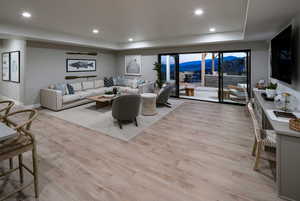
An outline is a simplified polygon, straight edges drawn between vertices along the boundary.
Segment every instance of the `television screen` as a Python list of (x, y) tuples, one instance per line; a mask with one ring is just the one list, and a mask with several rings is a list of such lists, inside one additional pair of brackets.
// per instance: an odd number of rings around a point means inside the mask
[(293, 29), (291, 24), (290, 26), (283, 31), (274, 38), (271, 42), (271, 67), (272, 65), (271, 77), (287, 83), (291, 84), (292, 76), (293, 60), (292, 35), (292, 31)]

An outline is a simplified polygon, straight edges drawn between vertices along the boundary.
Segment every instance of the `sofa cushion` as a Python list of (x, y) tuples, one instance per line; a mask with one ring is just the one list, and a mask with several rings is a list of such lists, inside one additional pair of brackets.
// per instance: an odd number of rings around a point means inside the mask
[(114, 83), (114, 85), (119, 86), (125, 86), (126, 78), (123, 76), (119, 76), (116, 78), (117, 82), (118, 83)]
[(89, 96), (92, 96), (92, 94), (90, 90), (86, 91), (78, 91), (76, 94), (80, 96), (80, 99), (83, 99)]
[(124, 86), (124, 82), (125, 78), (122, 76), (116, 76), (118, 77), (114, 77), (113, 80), (115, 86)]
[(138, 94), (139, 92), (139, 90), (138, 89), (134, 89), (130, 87), (120, 87), (119, 90), (121, 93), (132, 94)]
[(69, 83), (73, 88), (75, 92), (83, 90), (82, 89), (82, 83), (80, 82), (77, 82), (73, 83)]
[(95, 88), (94, 81), (84, 81), (83, 83), (82, 81), (82, 86), (83, 90), (86, 90)]
[(103, 87), (101, 88), (91, 89), (91, 90), (94, 96), (95, 95), (103, 95), (105, 92), (105, 88)]
[(139, 80), (135, 79), (129, 79), (127, 83), (127, 87), (128, 86), (132, 88), (137, 88), (138, 86), (138, 82), (137, 81)]
[(133, 88), (137, 88), (138, 86), (138, 80), (136, 79), (127, 79), (129, 78), (123, 80), (123, 84), (119, 86), (124, 86)]
[(63, 103), (67, 103), (72, 102), (79, 100), (80, 100), (80, 98), (79, 94), (71, 94), (69, 95), (65, 95), (62, 97), (63, 101)]
[(123, 84), (119, 86), (125, 86), (125, 87), (130, 85), (130, 80), (125, 78), (123, 81)]
[(104, 81), (102, 80), (96, 80), (94, 81), (95, 83), (95, 88), (99, 88), (104, 87)]
[(90, 89), (85, 91), (83, 92), (85, 92), (89, 95), (87, 96), (94, 96), (95, 94), (94, 90), (96, 89)]

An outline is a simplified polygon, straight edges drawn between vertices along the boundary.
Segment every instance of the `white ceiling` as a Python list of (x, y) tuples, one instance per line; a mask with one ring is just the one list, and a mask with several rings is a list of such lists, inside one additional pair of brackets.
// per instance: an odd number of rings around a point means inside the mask
[(270, 39), (283, 28), (288, 24), (295, 15), (300, 14), (300, 0), (250, 0), (249, 5), (249, 11), (247, 17), (247, 24), (245, 32), (245, 38), (248, 40), (255, 40)]
[[(291, 18), (299, 9), (300, 0), (182, 0), (1, 0), (0, 6), (0, 37), (4, 38), (13, 36), (24, 37), (32, 40), (49, 41), (76, 44), (117, 50), (124, 49), (146, 48), (153, 47), (195, 44), (226, 41), (243, 40), (245, 35), (246, 39), (253, 40), (266, 39), (265, 33), (273, 31)], [(32, 19), (24, 19), (19, 15), (25, 10), (32, 13)], [(205, 13), (201, 16), (194, 16), (193, 11), (200, 7)], [(216, 35), (209, 33), (209, 27), (215, 27), (217, 31)], [(93, 27), (99, 29), (100, 33), (96, 36), (92, 32)], [(134, 43), (128, 43), (128, 38), (134, 38)]]

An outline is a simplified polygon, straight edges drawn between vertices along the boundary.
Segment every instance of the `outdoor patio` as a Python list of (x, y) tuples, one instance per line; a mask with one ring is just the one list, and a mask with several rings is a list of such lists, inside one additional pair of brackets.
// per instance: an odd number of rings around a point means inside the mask
[[(199, 100), (217, 102), (219, 102), (218, 93), (218, 88), (214, 87), (206, 87), (201, 86), (201, 83), (192, 83), (194, 84), (189, 83), (188, 85), (180, 85), (180, 93), (179, 91), (180, 98), (185, 98)], [(223, 101), (229, 103), (245, 103), (246, 99), (246, 95), (246, 91), (237, 91), (238, 89), (242, 89), (237, 86), (233, 85), (231, 89), (227, 88), (224, 88), (223, 95)], [(186, 88), (188, 88), (192, 89), (193, 93), (191, 94), (187, 94)], [(245, 94), (245, 95), (240, 95), (241, 94)]]
[(180, 92), (180, 97), (185, 98), (200, 100), (210, 101), (217, 102), (219, 101), (218, 96), (218, 88), (210, 87), (206, 87), (196, 86), (194, 89), (194, 96), (187, 96), (185, 92), (185, 89), (181, 89)]

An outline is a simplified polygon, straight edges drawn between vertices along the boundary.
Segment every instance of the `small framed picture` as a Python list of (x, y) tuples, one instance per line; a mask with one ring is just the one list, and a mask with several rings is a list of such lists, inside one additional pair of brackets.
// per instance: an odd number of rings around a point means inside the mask
[(66, 72), (87, 72), (96, 71), (96, 60), (94, 59), (67, 59), (66, 62)]
[(10, 81), (18, 83), (20, 83), (20, 51), (13, 51), (15, 52), (10, 52)]
[(7, 51), (7, 53), (3, 53), (2, 56), (2, 80), (5, 81), (9, 81), (10, 79), (10, 55)]
[(141, 74), (141, 55), (127, 55), (129, 56), (125, 56), (125, 74), (128, 75), (133, 75), (140, 76)]

